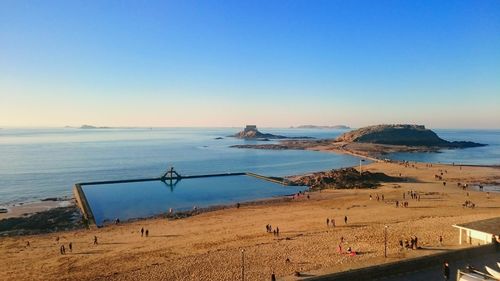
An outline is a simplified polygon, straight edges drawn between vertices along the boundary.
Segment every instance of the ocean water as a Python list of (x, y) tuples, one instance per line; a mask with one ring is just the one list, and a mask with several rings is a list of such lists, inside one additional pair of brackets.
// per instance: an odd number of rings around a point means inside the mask
[[(270, 176), (283, 176), (356, 165), (360, 163), (358, 158), (347, 155), (309, 151), (279, 151), (229, 148), (231, 145), (257, 142), (225, 137), (237, 132), (242, 128), (190, 128), (138, 129), (93, 129), (87, 130), (71, 128), (27, 129), (5, 129), (0, 129), (0, 204), (31, 201), (51, 197), (71, 196), (72, 185), (78, 182), (123, 179), (159, 176), (172, 164), (180, 174), (188, 175), (233, 172), (253, 172)], [(500, 130), (435, 130), (442, 137), (449, 140), (467, 140), (489, 144), (485, 147), (454, 150), (445, 150), (441, 153), (392, 154), (388, 156), (393, 159), (431, 162), (500, 165)], [(262, 127), (260, 131), (291, 136), (309, 136), (319, 138), (331, 138), (339, 135), (346, 130), (298, 129), (267, 129)], [(224, 137), (221, 141), (215, 137)]]
[(500, 130), (465, 130), (437, 129), (434, 131), (442, 138), (451, 141), (471, 141), (486, 144), (488, 146), (462, 149), (444, 149), (437, 153), (394, 153), (387, 155), (387, 158), (397, 160), (417, 161), (421, 162), (467, 164), (474, 165), (500, 165)]
[(305, 189), (305, 187), (295, 186), (286, 186), (250, 176), (240, 175), (236, 176), (229, 176), (183, 179), (171, 186), (161, 181), (151, 181), (98, 185), (83, 185), (82, 189), (88, 201), (97, 225), (101, 225), (106, 221), (112, 221), (118, 218), (123, 221), (129, 219), (149, 217), (155, 215), (168, 212), (171, 207), (175, 211), (191, 210), (195, 206), (199, 208), (217, 205), (224, 205), (253, 200), (293, 194)]
[[(273, 176), (282, 176), (356, 165), (360, 161), (353, 156), (307, 151), (278, 151), (230, 148), (231, 145), (257, 142), (225, 137), (238, 131), (242, 128), (202, 128), (128, 129), (81, 129), (67, 128), (45, 129), (4, 129), (0, 130), (0, 204), (31, 201), (50, 197), (71, 196), (73, 183), (80, 182), (151, 177), (157, 177), (164, 173), (169, 166), (174, 166), (179, 173), (186, 175), (233, 172), (252, 172)], [(337, 136), (345, 131), (339, 130), (262, 129), (262, 131), (291, 136), (310, 136), (318, 138), (328, 138)], [(217, 141), (215, 137), (224, 137)]]

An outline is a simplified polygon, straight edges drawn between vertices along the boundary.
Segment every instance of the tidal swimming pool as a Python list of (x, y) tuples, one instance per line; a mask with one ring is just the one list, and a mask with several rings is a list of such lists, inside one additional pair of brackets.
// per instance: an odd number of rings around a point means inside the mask
[(109, 221), (113, 221), (118, 218), (122, 221), (139, 218), (144, 218), (168, 212), (171, 207), (175, 211), (182, 211), (191, 210), (194, 206), (201, 208), (218, 205), (230, 204), (293, 194), (305, 190), (306, 186), (286, 186), (262, 179), (247, 175), (224, 176), (189, 178), (179, 180), (176, 184), (171, 185), (169, 181), (165, 182), (159, 180), (105, 184), (82, 184), (81, 187), (94, 217), (95, 223), (100, 226)]

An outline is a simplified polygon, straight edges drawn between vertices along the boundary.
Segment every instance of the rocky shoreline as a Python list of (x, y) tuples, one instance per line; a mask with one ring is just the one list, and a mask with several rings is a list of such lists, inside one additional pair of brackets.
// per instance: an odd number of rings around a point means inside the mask
[(305, 139), (299, 140), (282, 140), (278, 143), (272, 144), (254, 144), (232, 145), (233, 148), (281, 150), (288, 149), (326, 151), (351, 154), (357, 156), (370, 158), (374, 160), (382, 160), (386, 154), (400, 152), (428, 152), (437, 153), (442, 149), (464, 149), (464, 148), (485, 146), (486, 144), (475, 143), (468, 141), (455, 141), (451, 142), (441, 139), (433, 132), (427, 129), (423, 126), (413, 125), (378, 125), (363, 128), (348, 132), (335, 139), (309, 140)]

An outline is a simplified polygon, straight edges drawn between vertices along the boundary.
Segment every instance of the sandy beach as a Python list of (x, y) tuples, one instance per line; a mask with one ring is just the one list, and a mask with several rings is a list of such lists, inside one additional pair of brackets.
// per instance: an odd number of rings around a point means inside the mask
[(16, 204), (4, 207), (9, 211), (6, 213), (0, 213), (0, 220), (3, 219), (18, 217), (26, 216), (37, 212), (41, 212), (60, 207), (66, 207), (70, 205), (74, 204), (73, 200), (66, 199), (68, 200), (54, 201), (42, 201), (32, 202), (21, 204)]
[[(457, 187), (457, 182), (470, 183), (499, 181), (500, 169), (492, 167), (463, 167), (420, 163), (409, 167), (393, 163), (372, 163), (362, 168), (371, 171), (382, 171), (389, 175), (406, 177), (409, 182), (388, 183), (375, 190), (326, 190), (310, 193), (310, 200), (305, 195), (290, 202), (280, 202), (214, 211), (179, 220), (153, 219), (119, 224), (98, 229), (69, 231), (43, 235), (0, 238), (0, 251), (4, 259), (0, 266), (0, 279), (12, 280), (233, 280), (240, 278), (242, 248), (245, 256), (245, 275), (248, 280), (267, 280), (273, 271), (281, 280), (295, 280), (294, 272), (317, 274), (339, 271), (458, 248), (458, 231), (451, 226), (454, 224), (500, 216), (500, 194), (467, 190)], [(410, 205), (406, 208), (395, 208), (395, 201), (403, 200), (402, 194), (415, 189), (421, 196), (420, 201), (406, 198)], [(410, 239), (412, 235), (418, 236), (420, 250), (399, 250), (398, 240)], [(336, 252), (342, 236), (344, 241), (341, 245), (344, 251), (349, 246), (360, 254), (353, 257)], [(384, 225), (388, 226), (388, 259), (384, 258)], [(266, 223), (280, 229), (279, 236), (267, 233), (265, 229)], [(443, 186), (442, 181), (436, 181), (434, 175), (442, 172), (447, 185)], [(467, 199), (477, 204), (474, 209), (461, 206)], [(327, 227), (326, 218), (335, 219), (336, 227)], [(141, 237), (140, 228), (149, 229), (149, 237)], [(60, 245), (66, 245), (66, 255), (60, 255)], [(443, 246), (438, 245), (439, 236), (443, 237)], [(93, 245), (94, 236), (98, 237), (98, 245)], [(384, 196), (384, 201), (375, 199), (377, 195)], [(67, 248), (70, 241), (73, 247), (72, 252)], [(344, 224), (344, 216), (348, 216), (348, 223)]]

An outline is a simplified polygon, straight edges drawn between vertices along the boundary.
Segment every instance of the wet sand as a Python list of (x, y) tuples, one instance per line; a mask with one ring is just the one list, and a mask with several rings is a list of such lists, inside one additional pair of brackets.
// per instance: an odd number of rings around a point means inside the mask
[(34, 213), (41, 212), (60, 207), (66, 207), (74, 204), (73, 200), (62, 200), (60, 201), (43, 201), (31, 202), (22, 204), (18, 204), (2, 207), (8, 209), (8, 213), (0, 213), (0, 220), (9, 218), (20, 217), (26, 216)]
[[(295, 280), (293, 273), (297, 271), (313, 275), (350, 269), (458, 248), (458, 233), (453, 224), (500, 216), (500, 195), (491, 193), (488, 198), (486, 192), (464, 191), (457, 186), (457, 182), (467, 183), (500, 181), (500, 169), (488, 167), (462, 167), (454, 166), (417, 164), (415, 168), (392, 163), (373, 163), (362, 167), (371, 171), (406, 177), (410, 182), (385, 184), (376, 190), (327, 190), (311, 193), (309, 199), (304, 197), (288, 202), (276, 202), (219, 210), (177, 220), (153, 219), (115, 225), (99, 229), (69, 231), (43, 235), (0, 238), (0, 251), (2, 258), (0, 265), (0, 280), (236, 280), (241, 278), (241, 250), (244, 249), (246, 280), (268, 280), (273, 270), (282, 280)], [(395, 208), (395, 200), (402, 201), (402, 193), (415, 189), (422, 196), (420, 201), (411, 200), (406, 196), (409, 208)], [(412, 234), (418, 236), (421, 250), (399, 250), (398, 240), (409, 239)], [(344, 251), (348, 246), (361, 253), (353, 258), (336, 252), (342, 236), (345, 241), (342, 245)], [(388, 225), (388, 258), (384, 259), (384, 225)], [(265, 224), (280, 228), (280, 237), (265, 232)], [(443, 176), (447, 183), (446, 187), (434, 177), (440, 170), (446, 170)], [(461, 207), (465, 200), (471, 200), (477, 205), (474, 209)], [(326, 218), (335, 218), (336, 228), (326, 226)], [(149, 237), (140, 237), (141, 226), (149, 230)], [(59, 248), (63, 243), (66, 247), (67, 255), (60, 255)], [(442, 234), (445, 245), (439, 247), (438, 238)], [(385, 202), (376, 200), (376, 194), (385, 196)], [(99, 245), (93, 245), (93, 235), (98, 237)], [(73, 252), (68, 251), (68, 242), (73, 242)], [(343, 216), (348, 216), (348, 223), (344, 225)], [(373, 200), (368, 200), (371, 193)]]

